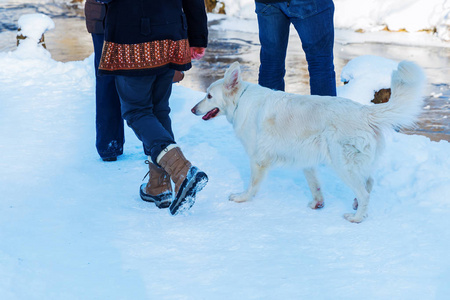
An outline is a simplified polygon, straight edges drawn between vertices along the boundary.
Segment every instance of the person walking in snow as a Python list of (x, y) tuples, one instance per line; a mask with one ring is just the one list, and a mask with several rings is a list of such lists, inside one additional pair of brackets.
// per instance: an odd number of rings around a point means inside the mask
[[(92, 0), (86, 0), (85, 5), (85, 15), (87, 32), (91, 33), (94, 49), (94, 62), (96, 81), (96, 145), (97, 151), (103, 161), (116, 161), (118, 156), (123, 155), (124, 135), (124, 123), (121, 115), (120, 100), (116, 89), (114, 76), (98, 76), (97, 74), (103, 46), (104, 36), (104, 22), (106, 14), (106, 5)], [(175, 71), (173, 79), (173, 83), (181, 81), (184, 77), (183, 71)]]
[(94, 62), (96, 81), (95, 93), (96, 95), (96, 149), (103, 161), (115, 161), (119, 155), (123, 155), (124, 135), (124, 122), (121, 115), (120, 101), (116, 90), (115, 81), (113, 76), (97, 76), (98, 67), (100, 60), (103, 46), (104, 34), (103, 22), (106, 14), (106, 8), (104, 4), (99, 3), (94, 0), (86, 0), (85, 7), (86, 27), (88, 32), (91, 33), (94, 49)]
[(284, 77), (286, 72), (285, 63), (289, 34), (290, 25), (293, 24), (301, 40), (303, 49), (305, 53), (310, 77), (310, 92), (314, 95), (323, 95), (336, 96), (336, 81), (333, 61), (334, 29), (333, 17), (334, 13), (334, 4), (332, 0), (255, 0), (259, 31), (259, 37), (261, 46), (260, 55), (260, 65), (258, 82), (261, 86), (284, 91), (285, 87)]
[[(105, 25), (105, 41), (101, 60), (99, 66), (99, 75), (114, 75), (122, 107), (122, 115), (139, 139), (143, 142), (145, 154), (149, 156), (149, 181), (140, 187), (140, 195), (143, 200), (153, 202), (160, 208), (169, 207), (171, 214), (176, 214), (191, 207), (195, 201), (196, 193), (202, 189), (208, 180), (208, 176), (188, 161), (175, 141), (171, 125), (169, 101), (172, 87), (172, 80), (175, 70), (184, 71), (191, 68), (191, 58), (198, 59), (204, 55), (208, 35), (205, 5), (203, 0), (166, 0), (162, 1), (128, 0), (99, 0), (108, 4)], [(171, 179), (175, 185), (172, 192)]]

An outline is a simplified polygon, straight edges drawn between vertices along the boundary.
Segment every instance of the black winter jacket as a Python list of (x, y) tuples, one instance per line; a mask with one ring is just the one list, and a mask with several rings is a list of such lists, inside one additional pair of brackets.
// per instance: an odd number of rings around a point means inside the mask
[(106, 13), (106, 9), (104, 4), (97, 2), (94, 0), (86, 0), (85, 7), (84, 12), (85, 10), (86, 26), (88, 32), (94, 34), (104, 34), (104, 24), (103, 24)]
[(157, 74), (163, 69), (169, 68), (181, 71), (191, 69), (190, 47), (206, 47), (208, 34), (206, 10), (204, 0), (102, 0), (107, 3), (107, 11), (105, 25), (105, 42), (99, 68), (99, 74), (116, 74), (133, 76)]

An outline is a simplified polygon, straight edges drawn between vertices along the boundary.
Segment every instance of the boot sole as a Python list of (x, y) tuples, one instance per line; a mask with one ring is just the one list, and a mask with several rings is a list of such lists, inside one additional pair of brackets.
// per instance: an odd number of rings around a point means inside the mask
[(191, 167), (191, 168), (187, 177), (180, 188), (175, 199), (170, 206), (169, 210), (172, 215), (176, 215), (184, 212), (188, 210), (192, 207), (195, 202), (196, 193), (202, 190), (206, 185), (208, 181), (208, 177), (204, 172), (200, 171), (195, 167)]
[(146, 186), (145, 182), (144, 184), (141, 185), (140, 190), (140, 196), (143, 201), (150, 202), (154, 203), (157, 207), (161, 209), (169, 207), (172, 201), (172, 193), (164, 193), (159, 196), (153, 196), (145, 193), (144, 190)]

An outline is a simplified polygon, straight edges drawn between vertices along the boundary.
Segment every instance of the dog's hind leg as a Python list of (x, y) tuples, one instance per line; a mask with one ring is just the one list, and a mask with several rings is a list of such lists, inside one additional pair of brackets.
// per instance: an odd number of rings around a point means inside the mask
[(357, 200), (357, 204), (358, 202), (356, 213), (350, 213), (344, 214), (344, 218), (351, 222), (355, 223), (359, 223), (363, 221), (367, 216), (367, 211), (369, 203), (369, 199), (370, 195), (367, 189), (366, 184), (366, 180), (362, 179), (365, 178), (358, 173), (349, 171), (341, 177), (348, 185), (353, 191), (355, 193)]
[(373, 187), (374, 181), (372, 177), (370, 175), (366, 182), (366, 189), (369, 194), (371, 193)]
[(316, 170), (313, 168), (308, 168), (303, 170), (305, 177), (307, 181), (313, 197), (313, 201), (309, 202), (309, 207), (313, 209), (318, 209), (323, 207), (324, 205), (324, 201), (319, 181), (317, 178), (316, 174)]
[[(369, 176), (369, 177), (366, 182), (366, 189), (369, 194), (371, 193), (373, 186), (374, 181), (372, 177)], [(355, 210), (357, 210), (358, 206), (358, 202), (357, 198), (354, 199), (353, 208)]]
[(376, 151), (375, 147), (370, 138), (367, 138), (363, 133), (352, 137), (342, 137), (335, 141), (329, 141), (335, 146), (330, 150), (331, 161), (331, 165), (340, 177), (353, 191), (357, 200), (353, 205), (356, 209), (355, 213), (344, 214), (344, 218), (351, 222), (358, 223), (363, 221), (367, 216), (370, 194), (373, 184), (373, 180), (370, 175)]
[(232, 194), (228, 197), (230, 201), (239, 202), (244, 202), (254, 197), (258, 191), (261, 183), (267, 173), (268, 169), (268, 165), (263, 163), (251, 162), (251, 181), (246, 191), (242, 192), (243, 193)]

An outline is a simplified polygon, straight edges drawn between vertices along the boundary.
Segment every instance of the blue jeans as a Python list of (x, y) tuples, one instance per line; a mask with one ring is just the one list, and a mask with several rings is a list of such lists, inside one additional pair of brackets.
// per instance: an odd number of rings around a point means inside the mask
[(261, 46), (260, 57), (259, 84), (269, 88), (284, 91), (285, 62), (289, 36), (290, 23), (292, 23), (298, 33), (302, 43), (302, 47), (305, 53), (310, 77), (310, 93), (316, 95), (336, 96), (336, 83), (333, 59), (334, 33), (333, 17), (334, 13), (334, 3), (330, 0), (293, 0), (267, 4), (256, 2), (256, 11), (258, 19), (259, 35)]
[(96, 75), (96, 145), (97, 151), (101, 158), (108, 159), (106, 158), (116, 157), (123, 154), (124, 134), (124, 122), (121, 115), (120, 101), (116, 89), (114, 78), (113, 76), (97, 76), (98, 67), (102, 52), (104, 36), (103, 34), (92, 34), (94, 49), (94, 63)]
[(115, 78), (116, 85), (120, 98), (123, 117), (139, 139), (143, 142), (144, 150), (145, 154), (151, 157), (152, 161), (156, 164), (156, 159), (162, 150), (171, 144), (175, 144), (174, 136), (171, 125), (169, 101), (172, 89), (172, 81), (174, 74), (174, 70), (168, 69), (157, 75), (143, 76), (128, 76), (116, 75)]

